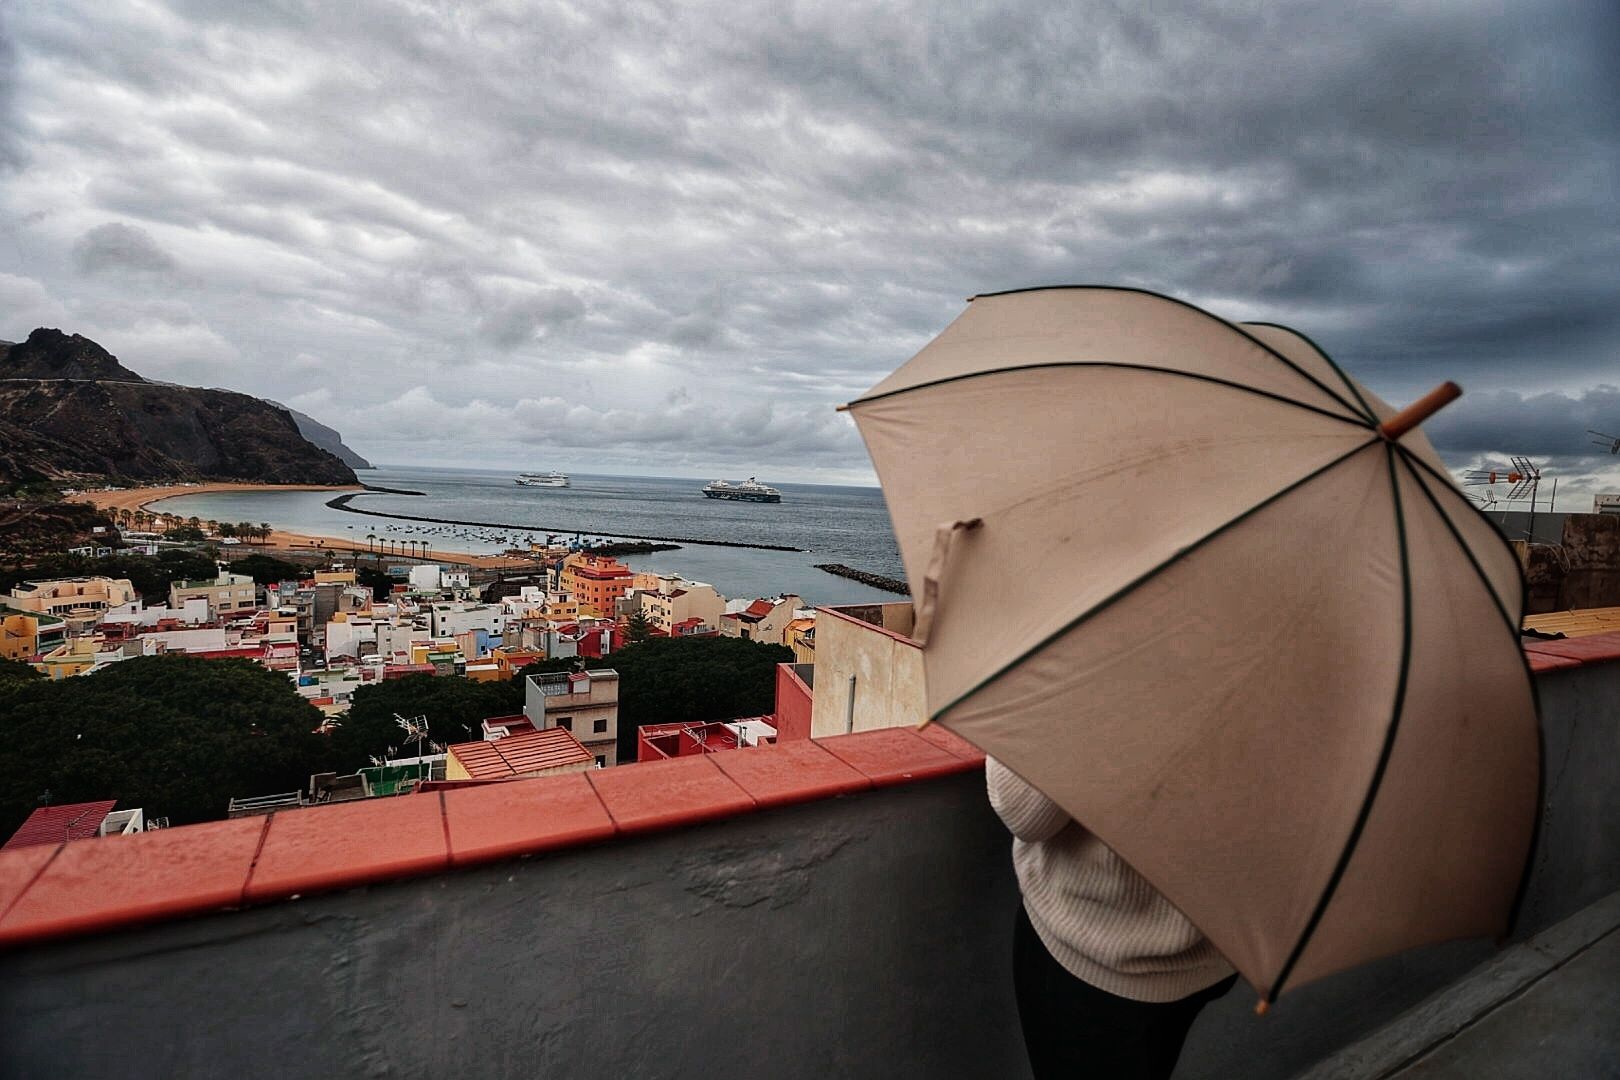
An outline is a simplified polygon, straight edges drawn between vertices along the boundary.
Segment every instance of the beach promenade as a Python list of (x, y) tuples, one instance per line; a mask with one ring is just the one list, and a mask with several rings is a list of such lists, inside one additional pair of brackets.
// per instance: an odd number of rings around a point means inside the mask
[[(217, 482), (84, 492), (75, 497), (76, 501), (87, 502), (105, 511), (149, 509), (152, 505), (165, 499), (184, 496), (238, 492), (284, 492), (307, 491), (358, 492), (366, 489), (359, 485), (291, 485)], [(346, 555), (365, 555), (375, 553), (351, 537), (311, 534), (274, 529), (265, 541), (248, 545), (256, 550), (313, 551), (330, 551)], [(501, 555), (481, 555), (453, 549), (435, 547), (421, 560), (463, 565), (479, 569), (500, 570), (532, 566), (532, 560)], [(391, 556), (409, 562), (411, 556)]]

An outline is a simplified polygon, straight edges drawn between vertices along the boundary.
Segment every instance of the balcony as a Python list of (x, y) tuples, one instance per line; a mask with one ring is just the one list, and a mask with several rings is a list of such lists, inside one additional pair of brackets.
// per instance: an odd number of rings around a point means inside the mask
[[(1018, 1077), (1026, 1075), (1010, 987), (1009, 944), (1016, 894), (1005, 832), (986, 805), (979, 755), (943, 730), (885, 730), (561, 776), (316, 808), (3, 854), (0, 874), (0, 1076), (371, 1075), (403, 1076)], [(1618, 1038), (1599, 1008), (1562, 1017), (1524, 1009), (1536, 994), (1601, 957), (1595, 945), (1561, 968), (1546, 951), (1576, 932), (1612, 942), (1620, 880), (1619, 635), (1533, 645), (1546, 738), (1546, 808), (1518, 940), (1543, 931), (1533, 947), (1457, 942), (1406, 953), (1287, 993), (1263, 1019), (1243, 986), (1204, 1012), (1184, 1052), (1178, 1079), (1285, 1078), (1317, 1065), (1319, 1077), (1407, 1075), (1403, 1060), (1461, 1052), (1492, 1025), (1511, 1036), (1492, 1060), (1525, 1054), (1519, 1075), (1593, 1075), (1559, 1070), (1556, 1056), (1579, 1044), (1615, 1053)], [(1585, 1044), (1545, 1030), (1553, 1022), (1583, 1024)]]

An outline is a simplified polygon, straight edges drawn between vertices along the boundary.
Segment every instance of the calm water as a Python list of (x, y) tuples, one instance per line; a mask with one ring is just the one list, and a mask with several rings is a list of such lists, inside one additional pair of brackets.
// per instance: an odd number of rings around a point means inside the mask
[(183, 496), (163, 501), (157, 509), (206, 519), (263, 522), (294, 531), (355, 538), (363, 544), (368, 533), (397, 540), (424, 539), (446, 551), (493, 552), (549, 533), (611, 539), (626, 534), (704, 538), (795, 546), (805, 552), (778, 552), (683, 545), (680, 550), (625, 559), (637, 570), (672, 571), (713, 584), (729, 598), (796, 592), (815, 605), (901, 599), (812, 568), (814, 563), (841, 563), (898, 579), (903, 573), (882, 495), (879, 489), (778, 483), (784, 499), (780, 504), (758, 504), (706, 499), (698, 491), (710, 479), (642, 478), (571, 474), (572, 488), (523, 488), (513, 484), (511, 472), (385, 466), (361, 473), (363, 483), (421, 491), (422, 496), (363, 493), (350, 503), (356, 509), (522, 525), (536, 533), (388, 520), (327, 508), (331, 492), (267, 492)]

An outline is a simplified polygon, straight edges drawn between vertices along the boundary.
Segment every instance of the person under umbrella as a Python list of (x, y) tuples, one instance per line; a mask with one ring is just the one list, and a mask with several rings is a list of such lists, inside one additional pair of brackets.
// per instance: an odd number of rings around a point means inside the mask
[[(1068, 287), (985, 295), (914, 358), (849, 407), (878, 469), (915, 601), (930, 717), (986, 751), (992, 799), (1012, 830), (1027, 919), (1022, 950), (1126, 1004), (1090, 1031), (1076, 1061), (1101, 1061), (1112, 1038), (1137, 1071), (1102, 1067), (1099, 1075), (1166, 1075), (1196, 1010), (1237, 969), (1268, 1005), (1285, 989), (1421, 943), (1505, 933), (1519, 898), (1535, 826), (1541, 752), (1534, 700), (1517, 633), (1524, 600), (1517, 560), (1500, 535), (1456, 489), (1416, 423), (1459, 392), (1451, 383), (1398, 415), (1343, 373), (1306, 338), (1279, 326), (1231, 323), (1183, 302), (1132, 288)], [(1041, 1001), (1058, 991), (1019, 987), (1034, 1061), (1043, 1070)], [(1121, 1016), (1175, 1003), (1176, 1023), (1126, 1023)]]

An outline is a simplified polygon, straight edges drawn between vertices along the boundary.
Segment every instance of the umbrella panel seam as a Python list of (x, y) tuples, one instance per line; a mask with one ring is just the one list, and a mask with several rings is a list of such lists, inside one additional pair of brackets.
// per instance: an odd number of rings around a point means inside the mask
[(1196, 541), (1176, 551), (1029, 648), (983, 680), (931, 715), (930, 720), (939, 721), (950, 711), (988, 687), (1010, 671), (1086, 622), (1105, 611), (1181, 560), (1284, 497), (1312, 482), (1383, 440), (1373, 439), (1356, 447), (1288, 485), (1231, 519), (1218, 526)]
[(1308, 335), (1292, 327), (1262, 320), (1257, 320), (1242, 324), (1248, 326), (1267, 326), (1294, 334), (1310, 345), (1333, 370), (1349, 390), (1359, 405), (1362, 413), (1370, 424), (1377, 424), (1377, 418), (1354, 382), (1321, 346)]
[(1401, 657), (1393, 711), (1384, 737), (1383, 746), (1360, 811), (1336, 866), (1301, 936), (1265, 997), (1266, 1002), (1274, 1002), (1316, 931), (1353, 857), (1372, 810), (1389, 762), (1406, 704), (1412, 646), (1412, 590), (1410, 556), (1404, 510), (1399, 490), (1393, 444), (1385, 442), (1391, 495), (1395, 512), (1402, 580), (1403, 632)]
[(1277, 351), (1245, 331), (1240, 326), (1187, 301), (1148, 289), (1128, 286), (1075, 284), (1064, 285), (1036, 286), (979, 294), (975, 298), (990, 298), (1031, 292), (1069, 290), (1128, 292), (1152, 297), (1172, 303), (1192, 311), (1237, 332), (1320, 390), (1331, 399), (1354, 413), (1355, 407), (1343, 399), (1329, 387)]
[[(1154, 373), (1197, 380), (1266, 398), (1354, 426), (1371, 429), (1376, 425), (1362, 416), (1345, 416), (1328, 409), (1232, 380), (1178, 369), (1110, 361), (1073, 360), (1069, 361), (1054, 361), (981, 370), (941, 378), (857, 399), (846, 407), (851, 410), (861, 406), (915, 392), (964, 381), (1015, 372), (1088, 367)], [(1355, 407), (1344, 404), (1353, 414)]]

